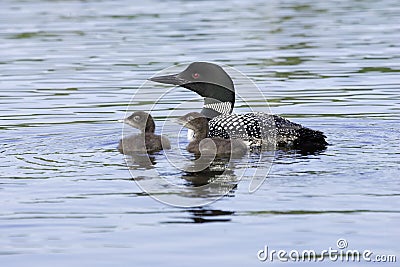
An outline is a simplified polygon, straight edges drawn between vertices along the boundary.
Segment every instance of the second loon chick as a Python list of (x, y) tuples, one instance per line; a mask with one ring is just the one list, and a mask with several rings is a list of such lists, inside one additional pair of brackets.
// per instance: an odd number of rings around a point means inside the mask
[(208, 121), (206, 117), (201, 114), (197, 112), (192, 112), (178, 118), (178, 123), (182, 124), (185, 127), (194, 131), (194, 138), (187, 147), (187, 150), (192, 153), (199, 154), (231, 155), (229, 154), (238, 155), (244, 155), (247, 151), (247, 146), (242, 140), (238, 139), (227, 139), (216, 137), (211, 138), (207, 138), (209, 132)]
[(142, 111), (138, 111), (121, 121), (131, 126), (140, 130), (141, 132), (140, 134), (134, 135), (121, 139), (118, 146), (118, 150), (122, 153), (141, 152), (152, 152), (159, 151), (163, 149), (170, 149), (171, 147), (169, 140), (165, 137), (160, 135), (155, 135), (155, 124), (153, 119), (151, 115)]
[(219, 66), (215, 64), (206, 62), (195, 62), (190, 64), (187, 68), (178, 74), (154, 77), (149, 80), (162, 83), (177, 85), (188, 89), (204, 97), (204, 104), (201, 113), (209, 119), (209, 137), (236, 138), (241, 138), (256, 146), (267, 143), (267, 145), (274, 144), (275, 147), (280, 148), (298, 149), (307, 152), (316, 151), (325, 149), (328, 144), (325, 140), (326, 136), (320, 131), (304, 127), (300, 124), (294, 123), (277, 115), (273, 115), (261, 112), (241, 114), (232, 114), (235, 101), (235, 90), (233, 82), (229, 75)]

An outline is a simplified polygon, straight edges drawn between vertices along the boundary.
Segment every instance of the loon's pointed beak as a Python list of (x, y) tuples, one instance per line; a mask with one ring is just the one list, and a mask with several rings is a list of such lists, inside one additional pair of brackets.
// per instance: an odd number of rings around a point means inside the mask
[(167, 84), (177, 85), (180, 86), (189, 83), (187, 80), (180, 78), (179, 74), (172, 74), (174, 75), (169, 75), (159, 76), (153, 77), (148, 80), (152, 81)]

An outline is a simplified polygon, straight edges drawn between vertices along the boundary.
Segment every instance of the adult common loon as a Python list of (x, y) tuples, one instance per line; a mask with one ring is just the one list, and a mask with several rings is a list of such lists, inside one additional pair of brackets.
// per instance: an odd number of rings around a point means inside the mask
[(201, 113), (209, 119), (209, 137), (235, 138), (239, 138), (250, 141), (252, 145), (269, 144), (273, 144), (279, 148), (283, 148), (296, 149), (304, 151), (315, 151), (325, 149), (328, 144), (325, 140), (326, 136), (322, 132), (308, 128), (278, 116), (260, 112), (240, 114), (232, 114), (235, 101), (235, 90), (233, 82), (229, 75), (219, 66), (215, 64), (206, 62), (195, 62), (190, 64), (187, 68), (178, 74), (153, 77), (149, 80), (156, 82), (181, 86), (195, 92), (204, 98), (204, 104)]
[(228, 139), (217, 137), (208, 138), (209, 128), (208, 121), (206, 117), (200, 113), (196, 112), (191, 112), (177, 119), (178, 122), (185, 127), (194, 131), (194, 138), (187, 147), (187, 150), (192, 153), (199, 154), (232, 155), (242, 155), (246, 154), (247, 150), (247, 146), (242, 140), (238, 139)]
[(170, 149), (171, 147), (169, 140), (165, 136), (155, 135), (155, 124), (153, 119), (151, 115), (142, 111), (138, 111), (120, 121), (140, 130), (141, 132), (140, 134), (134, 135), (121, 139), (118, 146), (118, 150), (122, 153), (127, 154), (134, 152), (153, 152), (158, 151), (164, 149)]

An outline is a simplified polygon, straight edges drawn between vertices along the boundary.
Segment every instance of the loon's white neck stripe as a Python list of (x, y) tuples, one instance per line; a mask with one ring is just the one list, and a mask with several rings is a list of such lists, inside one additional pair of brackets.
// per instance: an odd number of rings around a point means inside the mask
[(205, 104), (203, 108), (207, 108), (212, 109), (218, 112), (218, 113), (225, 114), (229, 114), (231, 113), (231, 109), (232, 103), (228, 102), (218, 102), (220, 103), (215, 103)]

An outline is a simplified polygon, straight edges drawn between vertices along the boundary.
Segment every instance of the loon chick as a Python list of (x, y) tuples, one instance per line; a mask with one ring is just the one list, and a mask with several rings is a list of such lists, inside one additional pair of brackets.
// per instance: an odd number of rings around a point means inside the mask
[(187, 68), (178, 74), (161, 76), (150, 78), (151, 81), (180, 86), (195, 92), (204, 98), (204, 104), (201, 113), (209, 119), (209, 137), (234, 138), (239, 138), (250, 141), (251, 145), (270, 144), (274, 144), (275, 147), (282, 148), (298, 149), (304, 151), (316, 151), (325, 149), (328, 144), (325, 140), (326, 136), (322, 132), (304, 127), (300, 124), (294, 123), (277, 115), (273, 115), (261, 112), (241, 114), (232, 114), (235, 101), (235, 90), (233, 82), (229, 75), (219, 66), (215, 64), (206, 62), (195, 62), (190, 64)]
[(155, 124), (153, 119), (151, 115), (142, 111), (138, 111), (121, 121), (131, 126), (140, 130), (141, 132), (140, 134), (134, 135), (121, 139), (118, 146), (118, 150), (122, 153), (141, 152), (153, 152), (171, 148), (168, 138), (155, 134)]
[(192, 153), (199, 154), (231, 155), (229, 154), (238, 155), (244, 155), (247, 151), (247, 146), (242, 140), (238, 139), (227, 139), (216, 137), (211, 138), (207, 138), (209, 131), (208, 121), (205, 116), (197, 112), (192, 112), (180, 117), (177, 121), (183, 126), (194, 131), (194, 140), (189, 143), (187, 150)]

